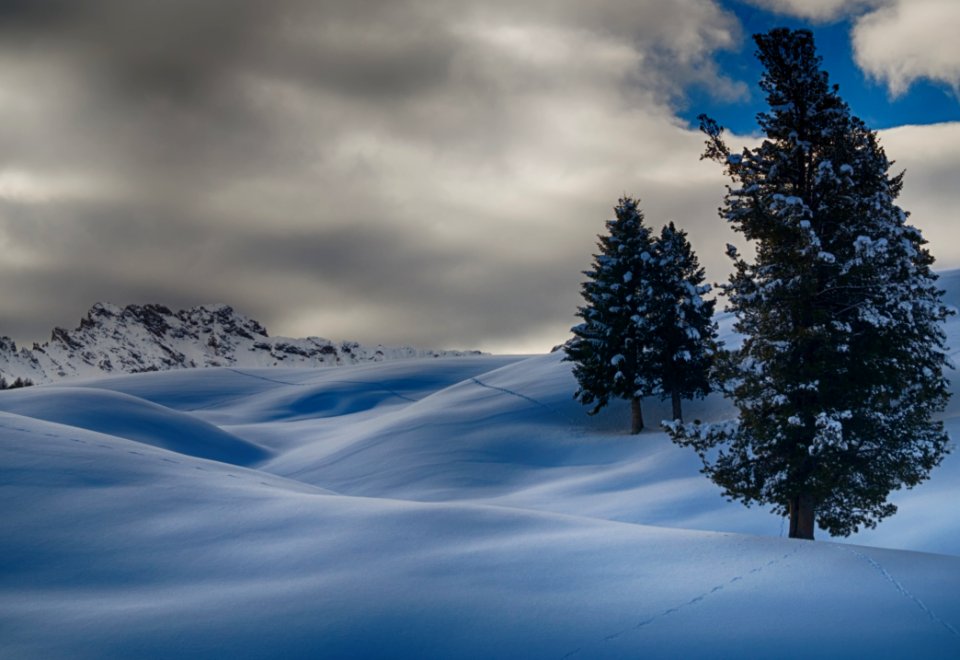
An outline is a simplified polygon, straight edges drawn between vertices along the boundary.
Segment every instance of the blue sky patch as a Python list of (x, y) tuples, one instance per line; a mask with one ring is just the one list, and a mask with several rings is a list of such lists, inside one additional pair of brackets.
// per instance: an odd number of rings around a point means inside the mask
[(738, 51), (718, 52), (715, 58), (722, 74), (748, 85), (750, 98), (732, 101), (719, 98), (703, 86), (690, 88), (677, 114), (692, 126), (696, 126), (698, 114), (706, 113), (730, 130), (739, 134), (757, 133), (756, 115), (767, 107), (758, 84), (762, 69), (754, 54), (752, 35), (776, 27), (805, 28), (813, 31), (819, 53), (823, 58), (823, 67), (829, 73), (831, 82), (840, 85), (840, 93), (855, 113), (873, 129), (882, 129), (911, 124), (929, 124), (960, 120), (960, 102), (947, 85), (922, 79), (914, 81), (906, 92), (897, 98), (891, 96), (884, 82), (869, 78), (855, 63), (851, 39), (854, 17), (820, 24), (763, 10), (742, 2), (730, 1), (724, 5), (737, 15), (743, 27), (743, 40)]

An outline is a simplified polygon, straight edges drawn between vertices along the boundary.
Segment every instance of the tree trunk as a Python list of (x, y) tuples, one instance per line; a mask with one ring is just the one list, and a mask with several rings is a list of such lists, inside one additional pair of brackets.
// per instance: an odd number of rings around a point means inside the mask
[(638, 396), (631, 399), (631, 434), (638, 434), (644, 427), (641, 405), (641, 400)]
[(813, 540), (814, 536), (815, 514), (815, 504), (813, 498), (805, 494), (791, 497), (789, 504), (790, 525), (789, 538), (795, 538)]
[(671, 394), (672, 402), (672, 413), (674, 421), (682, 421), (681, 397), (679, 391), (674, 388)]

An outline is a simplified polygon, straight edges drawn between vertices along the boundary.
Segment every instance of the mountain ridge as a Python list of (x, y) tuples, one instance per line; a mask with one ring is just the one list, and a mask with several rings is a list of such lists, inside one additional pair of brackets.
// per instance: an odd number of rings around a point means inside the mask
[(204, 367), (267, 367), (271, 366), (318, 367), (424, 357), (458, 357), (482, 354), (478, 351), (418, 349), (408, 346), (390, 347), (379, 344), (370, 346), (351, 341), (336, 342), (317, 336), (303, 338), (271, 337), (259, 322), (235, 311), (231, 306), (223, 303), (207, 304), (176, 311), (161, 304), (127, 305), (123, 307), (99, 301), (92, 306), (74, 330), (54, 327), (49, 341), (20, 349), (10, 337), (0, 337), (0, 377), (10, 381), (19, 378), (41, 384), (66, 378)]

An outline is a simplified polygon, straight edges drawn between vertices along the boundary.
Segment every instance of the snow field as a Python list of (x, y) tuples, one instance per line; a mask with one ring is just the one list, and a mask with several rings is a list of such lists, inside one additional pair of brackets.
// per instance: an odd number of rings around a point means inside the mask
[[(0, 520), (0, 656), (60, 658), (142, 657), (561, 658), (708, 657), (955, 657), (960, 650), (960, 557), (778, 538), (780, 518), (727, 501), (698, 471), (697, 458), (658, 432), (624, 435), (629, 411), (618, 405), (590, 419), (573, 399), (570, 365), (555, 354), (530, 358), (490, 357), (395, 362), (336, 369), (194, 370), (108, 378), (1, 393), (0, 467), (3, 516)], [(960, 554), (956, 456), (951, 456), (926, 485), (896, 495), (902, 513), (852, 542)], [(716, 418), (730, 414), (725, 402), (712, 398), (687, 405), (689, 417)], [(651, 401), (644, 407), (648, 425), (668, 413)]]

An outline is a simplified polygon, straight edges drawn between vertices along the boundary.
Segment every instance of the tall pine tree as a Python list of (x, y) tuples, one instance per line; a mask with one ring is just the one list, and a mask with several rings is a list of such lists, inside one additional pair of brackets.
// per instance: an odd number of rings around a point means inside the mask
[(948, 437), (936, 416), (949, 398), (942, 368), (947, 364), (942, 323), (948, 314), (930, 268), (933, 260), (919, 231), (907, 223), (907, 215), (894, 202), (902, 187), (902, 174), (890, 175), (891, 165), (873, 132), (852, 114), (820, 66), (811, 32), (776, 29), (755, 38), (764, 72), (761, 83), (770, 109), (757, 117), (766, 138), (759, 147), (731, 155), (715, 122), (703, 116), (701, 125), (708, 137), (706, 156), (722, 162), (733, 182), (720, 214), (757, 249), (751, 261), (728, 248), (736, 269), (724, 290), (745, 342), (724, 364), (725, 388), (739, 410), (739, 419), (725, 424), (674, 426), (674, 438), (699, 450), (706, 472), (730, 497), (773, 506), (774, 511), (790, 517), (790, 537), (813, 538), (815, 525), (835, 535), (848, 535), (863, 526), (871, 527), (897, 510), (886, 500), (891, 491), (924, 481), (947, 452)]
[(585, 405), (592, 405), (591, 414), (595, 414), (614, 397), (630, 400), (632, 414), (631, 433), (638, 433), (643, 427), (641, 399), (650, 392), (646, 351), (652, 332), (646, 323), (648, 297), (639, 294), (648, 288), (652, 269), (653, 249), (650, 230), (644, 223), (644, 217), (635, 199), (624, 197), (615, 208), (615, 218), (606, 222), (608, 233), (598, 237), (599, 254), (595, 255), (592, 269), (584, 272), (588, 279), (582, 286), (582, 295), (586, 303), (577, 312), (584, 322), (571, 329), (575, 336), (565, 347), (567, 358), (575, 363), (573, 371), (580, 386), (574, 396)]

